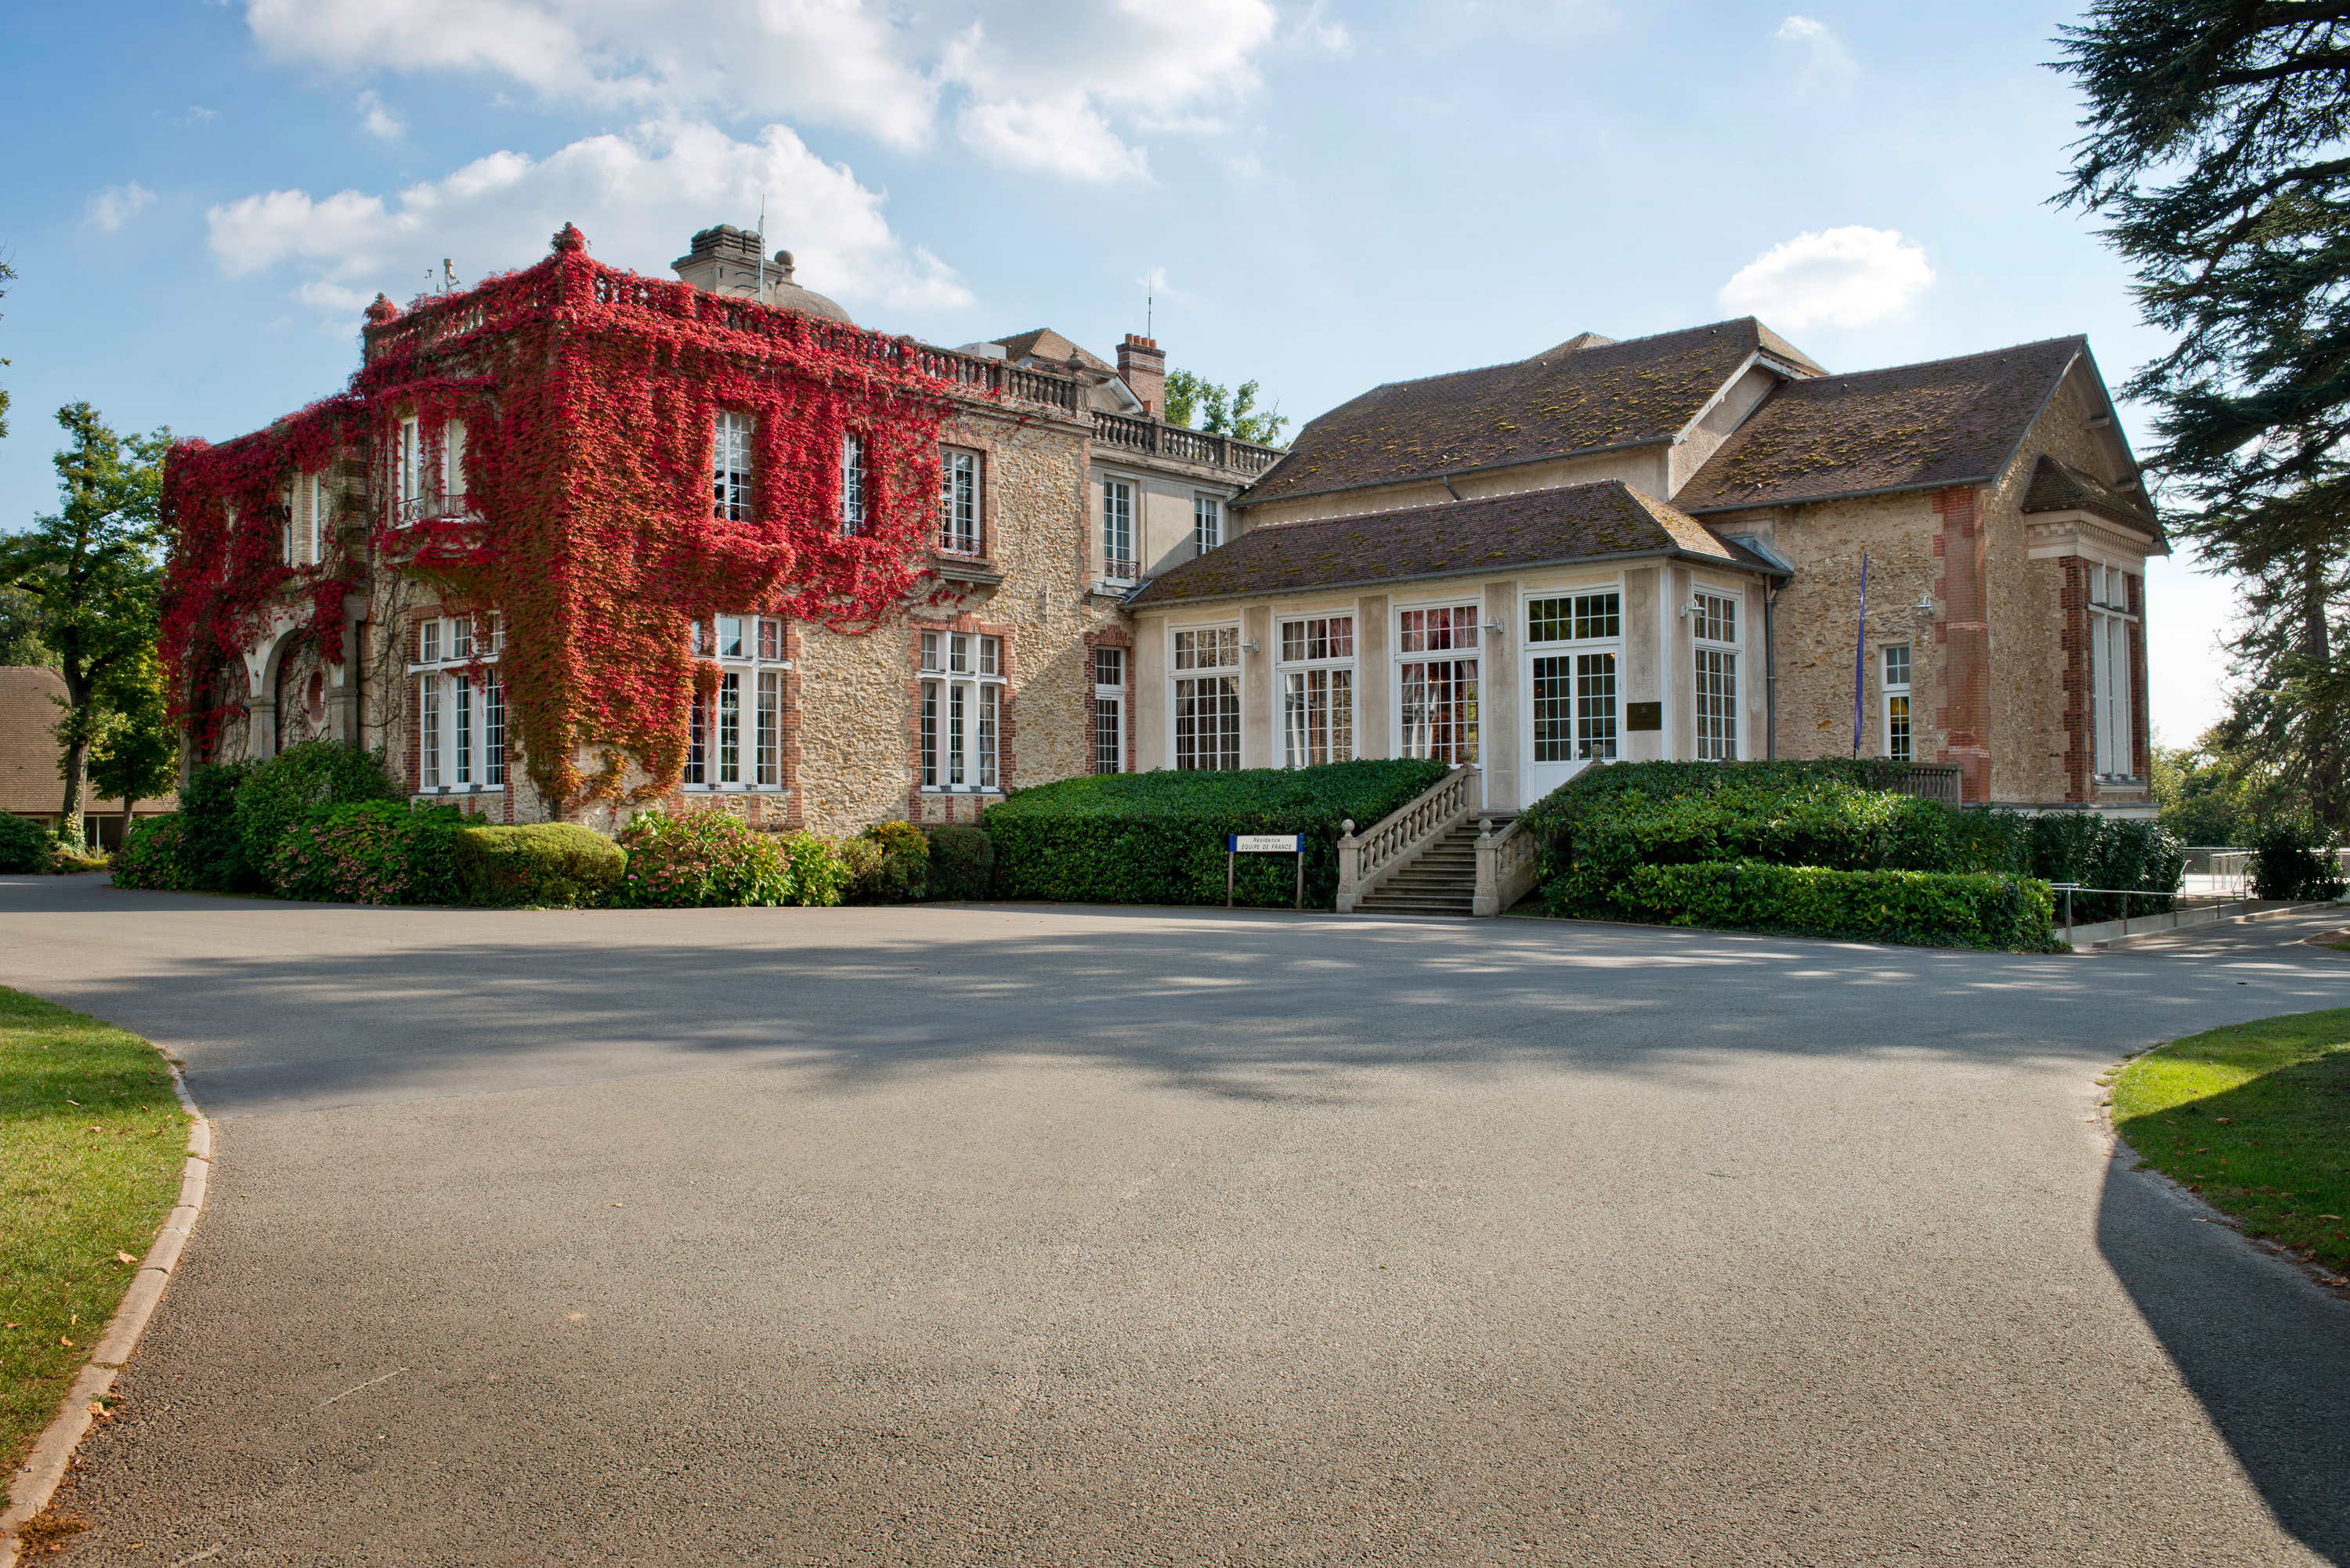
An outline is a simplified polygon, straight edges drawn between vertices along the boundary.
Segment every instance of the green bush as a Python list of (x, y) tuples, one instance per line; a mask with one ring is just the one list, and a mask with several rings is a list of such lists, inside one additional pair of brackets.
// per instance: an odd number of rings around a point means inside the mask
[(250, 761), (240, 762), (205, 764), (192, 768), (187, 786), (179, 794), (182, 830), (180, 851), (182, 885), (191, 888), (221, 892), (254, 891), (265, 887), (265, 868), (247, 862), (235, 815), (238, 789), (255, 766)]
[(2341, 898), (2345, 885), (2330, 834), (2310, 815), (2275, 815), (2256, 825), (2250, 836), (2251, 852), (2248, 866), (2255, 897), (2263, 899), (2326, 899)]
[(846, 864), (831, 844), (813, 834), (796, 830), (775, 835), (777, 847), (790, 866), (795, 891), (795, 902), (806, 907), (829, 907), (841, 903), (847, 877)]
[(182, 818), (174, 813), (145, 819), (134, 826), (117, 852), (112, 862), (112, 884), (117, 887), (164, 890), (184, 890), (193, 886), (185, 876)]
[(929, 840), (929, 880), (926, 897), (934, 899), (961, 900), (982, 899), (989, 896), (994, 857), (993, 843), (984, 829), (975, 825), (947, 824), (926, 829)]
[(237, 785), (234, 815), (245, 864), (254, 867), (270, 867), (276, 847), (288, 831), (327, 807), (366, 801), (406, 801), (406, 790), (386, 772), (380, 753), (363, 752), (335, 740), (299, 742), (250, 769)]
[(462, 901), (457, 869), (457, 844), (464, 826), (464, 815), (448, 805), (411, 807), (405, 803), (376, 800), (325, 806), (282, 836), (270, 862), (272, 887), (286, 898), (385, 905), (451, 905)]
[[(1307, 905), (1332, 909), (1337, 884), (1336, 839), (1345, 818), (1365, 830), (1435, 784), (1448, 771), (1440, 762), (1405, 759), (1358, 761), (1305, 769), (1152, 773), (1084, 776), (1020, 791), (987, 812), (984, 825), (994, 851), (994, 889), (998, 897), (1071, 902), (1222, 905), (1225, 898), (1225, 837), (1229, 834), (1297, 833), (1305, 835)], [(1294, 901), (1296, 867), (1287, 856), (1242, 856), (1235, 902), (1246, 907), (1287, 907)]]
[(458, 833), (455, 859), (458, 879), (466, 904), (489, 907), (597, 908), (609, 903), (622, 882), (628, 856), (612, 839), (577, 824), (550, 823), (525, 826), (471, 826)]
[[(905, 821), (889, 820), (869, 826), (861, 836), (842, 846), (847, 874), (843, 898), (847, 903), (869, 905), (903, 902), (924, 898), (929, 879), (930, 841), (920, 828)], [(869, 846), (869, 852), (850, 848), (858, 843)]]
[(2052, 928), (2054, 907), (2048, 885), (2036, 878), (2012, 874), (1951, 874), (1901, 870), (1846, 871), (1742, 861), (1635, 867), (1615, 891), (1613, 903), (1619, 917), (1666, 924), (1832, 936), (1877, 941), (2037, 951), (2059, 950)]
[(49, 829), (29, 818), (0, 811), (0, 874), (42, 873), (51, 869), (61, 845)]
[(674, 817), (645, 811), (633, 816), (618, 837), (628, 859), (619, 901), (633, 907), (667, 908), (772, 906), (801, 902), (795, 864), (777, 836), (754, 829), (729, 812), (707, 808)]

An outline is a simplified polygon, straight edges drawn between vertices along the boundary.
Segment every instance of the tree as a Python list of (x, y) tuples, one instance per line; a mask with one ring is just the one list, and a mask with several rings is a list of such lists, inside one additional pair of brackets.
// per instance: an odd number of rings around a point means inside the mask
[(2156, 407), (2159, 468), (2176, 529), (2215, 567), (2245, 579), (2244, 630), (2230, 641), (2241, 687), (2226, 728), (2230, 749), (2271, 763), (2331, 826), (2350, 825), (2350, 680), (2337, 615), (2350, 576), (2350, 5), (2263, 0), (2100, 0), (2080, 26), (2062, 28), (2057, 69), (2075, 77), (2088, 100), (2070, 181), (2056, 201), (2112, 220), (2106, 237), (2135, 266), (2143, 318), (2177, 337), (2172, 350), (2139, 369), (2124, 391)]
[(29, 594), (0, 583), (0, 666), (53, 666), (53, 658), (40, 639), (36, 627), (36, 607)]
[(116, 666), (99, 687), (99, 704), (115, 717), (91, 753), (88, 775), (100, 799), (120, 798), (124, 804), (123, 833), (127, 836), (134, 820), (136, 804), (161, 796), (175, 784), (178, 766), (178, 726), (169, 711), (161, 660), (151, 640)]
[(161, 472), (170, 431), (124, 438), (110, 430), (88, 402), (60, 409), (57, 419), (72, 441), (53, 459), (60, 477), (61, 506), (57, 514), (37, 516), (28, 531), (0, 538), (0, 583), (18, 590), (34, 605), (33, 628), (52, 653), (67, 689), (63, 716), (52, 730), (65, 749), (59, 837), (81, 844), (90, 753), (121, 720), (108, 702), (131, 663), (153, 654), (161, 572), (158, 557)]
[(1207, 381), (1191, 372), (1178, 369), (1168, 375), (1165, 384), (1166, 417), (1169, 422), (1189, 428), (1203, 419), (1197, 427), (1211, 434), (1228, 434), (1245, 441), (1266, 446), (1278, 445), (1280, 433), (1291, 421), (1275, 410), (1253, 411), (1260, 383), (1252, 379), (1233, 390)]

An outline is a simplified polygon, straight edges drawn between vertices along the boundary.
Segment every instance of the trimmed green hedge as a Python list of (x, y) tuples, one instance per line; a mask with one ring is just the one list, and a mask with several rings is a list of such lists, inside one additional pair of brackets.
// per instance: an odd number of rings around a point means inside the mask
[(1832, 936), (1876, 941), (2037, 951), (2061, 950), (2053, 932), (2054, 901), (2046, 882), (2015, 874), (1950, 874), (1904, 870), (1847, 871), (1744, 861), (1635, 867), (1614, 890), (1613, 905), (1630, 918), (1665, 924)]
[(984, 899), (989, 895), (994, 861), (993, 846), (985, 829), (974, 825), (944, 824), (923, 829), (930, 842), (927, 897), (932, 899), (951, 900)]
[(610, 903), (622, 881), (628, 857), (612, 839), (574, 823), (465, 826), (457, 836), (455, 861), (457, 877), (467, 903), (484, 907), (598, 908)]
[[(1306, 904), (1312, 908), (1334, 908), (1337, 880), (1336, 844), (1343, 819), (1365, 830), (1435, 784), (1447, 771), (1444, 763), (1421, 760), (1365, 760), (1304, 769), (1151, 773), (1085, 776), (1019, 791), (986, 813), (984, 826), (994, 852), (993, 887), (997, 897), (1064, 902), (1222, 905), (1225, 900), (1226, 835), (1294, 832), (1305, 835)], [(1296, 866), (1288, 856), (1241, 856), (1235, 902), (1245, 907), (1289, 907), (1295, 899)]]

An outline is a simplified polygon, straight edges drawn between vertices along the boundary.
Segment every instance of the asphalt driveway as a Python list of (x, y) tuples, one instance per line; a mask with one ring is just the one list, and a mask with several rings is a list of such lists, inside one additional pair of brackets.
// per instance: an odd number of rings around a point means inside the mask
[(95, 879), (0, 879), (0, 981), (95, 1012), (183, 1055), (194, 1096), (219, 1122), (213, 1202), (67, 1505), (94, 1521), (61, 1561), (139, 1563), (2350, 1563), (2350, 1311), (2106, 1155), (2093, 1080), (2120, 1054), (2221, 1022), (2350, 1002), (2350, 963), (2271, 934), (2091, 956), (2010, 957), (1523, 921), (1403, 921), (1019, 907), (576, 914), (377, 910), (115, 891)]

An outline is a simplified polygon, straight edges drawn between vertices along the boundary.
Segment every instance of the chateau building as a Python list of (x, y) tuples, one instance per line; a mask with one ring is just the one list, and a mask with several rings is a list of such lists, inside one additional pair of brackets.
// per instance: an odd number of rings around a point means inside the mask
[(859, 328), (756, 236), (723, 226), (696, 235), (672, 285), (600, 266), (567, 228), (547, 261), (475, 290), (371, 309), (352, 392), (238, 441), (175, 453), (167, 502), (180, 532), (165, 647), (188, 696), (192, 755), (262, 756), (312, 735), (381, 746), (415, 794), (516, 823), (562, 815), (608, 828), (645, 804), (844, 834), (878, 819), (972, 820), (1008, 789), (1089, 772), (1307, 765), (1357, 756), (1430, 755), (1474, 766), (1479, 809), (1506, 815), (1596, 762), (1860, 754), (1956, 765), (1966, 802), (2147, 813), (2143, 563), (2167, 548), (2085, 342), (2075, 337), (1897, 369), (1833, 374), (1752, 318), (1618, 343), (1588, 333), (1519, 362), (1379, 387), (1306, 424), (1286, 453), (1167, 423), (1160, 348), (1130, 336), (1108, 361), (1044, 328), (946, 350)]

